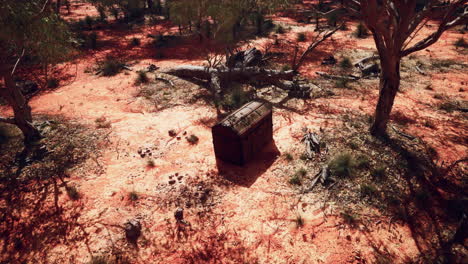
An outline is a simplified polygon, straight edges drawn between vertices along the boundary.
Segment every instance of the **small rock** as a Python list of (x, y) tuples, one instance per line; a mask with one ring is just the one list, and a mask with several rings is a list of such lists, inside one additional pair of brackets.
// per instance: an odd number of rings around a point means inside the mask
[(183, 178), (183, 176), (179, 176), (178, 178), (177, 176), (178, 181), (181, 181)]
[(180, 140), (181, 139), (180, 135), (178, 138), (177, 136), (177, 140)]
[(170, 137), (175, 137), (177, 134), (175, 130), (169, 130), (168, 133)]
[(183, 212), (184, 212), (183, 208), (177, 208), (174, 214), (174, 216), (176, 220), (177, 221), (179, 222), (183, 220), (184, 219)]
[(176, 182), (176, 180), (170, 180), (168, 183), (171, 185), (175, 184)]
[(187, 133), (185, 130), (183, 133), (184, 136), (188, 134)]
[(141, 234), (141, 225), (139, 221), (135, 219), (133, 219), (126, 222), (124, 227), (125, 231), (126, 238), (130, 241), (134, 242), (138, 239)]

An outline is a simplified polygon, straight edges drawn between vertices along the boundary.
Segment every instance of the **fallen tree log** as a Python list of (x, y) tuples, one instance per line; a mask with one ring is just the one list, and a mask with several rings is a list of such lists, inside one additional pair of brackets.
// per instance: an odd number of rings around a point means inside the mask
[(196, 66), (187, 65), (183, 66), (179, 66), (166, 71), (163, 73), (183, 78), (197, 78), (211, 82), (212, 74), (217, 74), (221, 82), (221, 83), (230, 81), (234, 81), (242, 83), (262, 83), (275, 85), (284, 80), (292, 81), (295, 75), (295, 71), (281, 71), (268, 69), (264, 69), (256, 67), (236, 68), (231, 69), (225, 68), (209, 68), (201, 66)]

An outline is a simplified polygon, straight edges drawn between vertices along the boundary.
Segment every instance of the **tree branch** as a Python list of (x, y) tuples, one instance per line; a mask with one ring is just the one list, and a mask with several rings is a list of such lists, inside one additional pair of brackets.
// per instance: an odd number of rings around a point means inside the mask
[(343, 24), (340, 24), (339, 26), (332, 30), (326, 33), (320, 38), (317, 37), (308, 47), (302, 54), (299, 60), (293, 68), (293, 71), (297, 71), (302, 65), (303, 64), (305, 59), (310, 52), (312, 51), (319, 45), (324, 41), (333, 35), (337, 30), (343, 26)]

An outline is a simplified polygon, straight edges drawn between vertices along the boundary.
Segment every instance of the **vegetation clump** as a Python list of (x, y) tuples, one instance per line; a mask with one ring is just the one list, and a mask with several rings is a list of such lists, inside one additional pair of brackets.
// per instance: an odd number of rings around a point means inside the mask
[(102, 73), (103, 76), (108, 76), (106, 77), (114, 76), (121, 72), (123, 69), (125, 65), (122, 61), (114, 57), (110, 56), (108, 56), (104, 61), (99, 64), (101, 64), (100, 66)]
[(146, 72), (144, 71), (139, 71), (137, 74), (136, 81), (135, 79), (135, 84), (138, 85), (145, 84), (149, 82), (149, 79)]
[(465, 41), (464, 37), (461, 37), (457, 39), (454, 43), (454, 44), (457, 48), (461, 48), (465, 49), (468, 48), (468, 42)]
[(330, 161), (328, 165), (330, 170), (331, 174), (338, 177), (343, 178), (351, 177), (353, 175), (356, 165), (352, 155), (349, 153), (342, 153), (344, 154), (340, 154)]
[(47, 81), (47, 88), (49, 88), (54, 89), (58, 87), (60, 82), (57, 78), (49, 78)]
[(195, 135), (191, 134), (193, 135), (191, 135), (188, 137), (186, 137), (186, 140), (192, 145), (194, 145), (198, 143), (199, 142), (199, 138)]
[(340, 62), (339, 66), (343, 69), (348, 70), (352, 68), (353, 66), (353, 65), (350, 58), (348, 57), (344, 57)]
[(354, 35), (358, 38), (367, 38), (369, 35), (368, 29), (367, 28), (363, 23), (359, 23), (355, 30)]
[(137, 192), (135, 191), (131, 191), (130, 193), (129, 191), (128, 198), (131, 201), (137, 201), (139, 198), (139, 196)]
[(296, 38), (298, 42), (305, 42), (307, 39), (307, 37), (305, 33), (302, 32), (297, 34), (297, 38)]
[(70, 186), (66, 186), (66, 189), (65, 187), (68, 197), (72, 200), (76, 200), (80, 199), (81, 196), (76, 186), (72, 185)]

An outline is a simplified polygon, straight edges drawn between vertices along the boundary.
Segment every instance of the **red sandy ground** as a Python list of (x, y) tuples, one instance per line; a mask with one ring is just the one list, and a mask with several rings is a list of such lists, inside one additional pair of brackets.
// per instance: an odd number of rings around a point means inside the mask
[[(75, 208), (80, 208), (80, 215), (75, 221), (81, 225), (67, 230), (67, 238), (62, 244), (44, 245), (40, 251), (23, 252), (18, 258), (43, 263), (85, 263), (94, 255), (101, 255), (113, 248), (113, 244), (125, 245), (122, 230), (118, 228), (128, 219), (138, 217), (142, 220), (143, 234), (147, 243), (139, 244), (138, 251), (127, 244), (135, 263), (183, 263), (182, 251), (190, 249), (191, 245), (177, 242), (166, 234), (168, 227), (164, 218), (173, 219), (174, 208), (162, 209), (158, 206), (158, 194), (154, 188), (159, 184), (167, 184), (168, 175), (176, 173), (186, 175), (183, 181), (196, 176), (206, 179), (207, 174), (218, 171), (213, 151), (210, 128), (201, 122), (208, 119), (215, 120), (216, 113), (213, 108), (201, 103), (182, 105), (155, 112), (146, 112), (134, 95), (138, 88), (133, 84), (136, 73), (122, 74), (110, 78), (84, 73), (84, 69), (95, 64), (95, 58), (102, 58), (108, 53), (119, 54), (139, 61), (135, 69), (143, 68), (151, 63), (163, 68), (184, 64), (202, 64), (198, 44), (174, 47), (165, 51), (166, 59), (153, 59), (151, 50), (145, 47), (147, 33), (159, 31), (154, 27), (146, 27), (136, 32), (102, 30), (98, 35), (109, 44), (92, 54), (84, 54), (77, 62), (76, 79), (54, 91), (36, 97), (30, 102), (35, 114), (56, 114), (78, 119), (93, 127), (95, 119), (104, 116), (112, 123), (111, 146), (102, 150), (104, 154), (99, 161), (105, 172), (101, 175), (75, 173), (70, 180), (77, 185), (83, 197), (78, 202), (71, 201), (64, 192), (59, 202), (67, 215)], [(261, 263), (368, 263), (373, 261), (374, 250), (386, 250), (399, 258), (394, 263), (400, 263), (420, 253), (408, 227), (396, 224), (388, 225), (388, 218), (352, 229), (344, 224), (332, 205), (324, 206), (318, 194), (311, 194), (299, 202), (285, 178), (288, 174), (286, 161), (272, 154), (248, 169), (233, 169), (230, 174), (253, 175), (257, 178), (245, 185), (235, 185), (225, 190), (213, 213), (214, 221), (222, 222), (221, 229), (239, 239), (247, 252)], [(406, 132), (421, 137), (438, 151), (441, 160), (452, 161), (466, 154), (468, 149), (461, 137), (466, 137), (466, 123), (453, 123), (449, 114), (434, 110), (428, 103), (436, 102), (434, 93), (444, 93), (451, 97), (466, 100), (468, 77), (465, 71), (450, 73), (442, 73), (424, 77), (413, 73), (414, 82), (403, 82), (404, 93), (398, 95), (394, 109), (416, 121), (407, 127)], [(280, 153), (289, 151), (291, 146), (298, 144), (297, 137), (301, 127), (306, 126), (313, 130), (335, 126), (339, 121), (309, 106), (310, 111), (303, 115), (278, 109), (274, 115), (274, 139)], [(350, 91), (346, 90), (330, 98), (321, 98), (303, 102), (297, 100), (297, 105), (327, 106), (338, 114), (353, 110), (368, 114), (373, 114), (378, 92), (373, 81), (372, 85), (364, 83), (362, 88)], [(315, 78), (315, 70), (327, 71), (319, 62), (323, 57), (338, 50), (342, 53), (355, 49), (374, 51), (373, 38), (359, 39), (349, 37), (354, 26), (350, 30), (339, 32), (313, 55), (301, 71), (305, 76)], [(450, 45), (461, 34), (451, 30), (439, 42), (415, 55), (468, 61)], [(156, 146), (159, 153), (155, 159), (156, 168), (146, 169), (146, 160), (139, 157), (136, 151), (143, 146)], [(200, 238), (199, 242), (206, 241), (202, 234), (212, 231), (207, 223), (198, 223), (188, 208), (185, 213)], [(196, 135), (201, 139), (197, 145), (191, 145), (183, 139), (179, 141), (168, 136), (169, 129)], [(70, 15), (75, 18), (97, 14), (93, 7), (83, 5)], [(142, 47), (128, 48), (127, 43), (134, 36), (142, 38)], [(429, 81), (436, 91), (428, 91), (416, 84), (424, 78)], [(133, 189), (141, 195), (136, 203), (128, 202), (127, 193)], [(303, 228), (296, 228), (294, 220), (299, 212), (306, 222)], [(435, 122), (436, 128), (430, 129), (421, 125), (428, 118)], [(306, 24), (303, 28), (294, 28), (293, 32), (306, 31)], [(298, 24), (287, 18), (280, 18), (291, 24)], [(295, 39), (295, 33), (289, 33), (288, 38)], [(84, 234), (86, 238), (74, 240)], [(76, 70), (71, 66), (71, 75)], [(462, 87), (466, 92), (459, 92)]]

